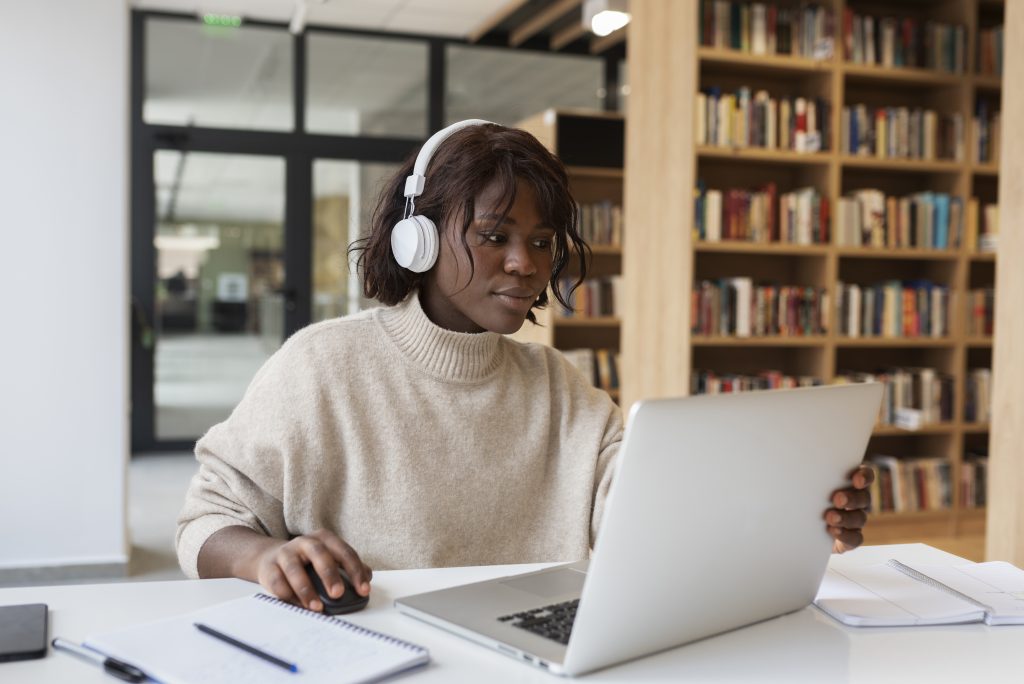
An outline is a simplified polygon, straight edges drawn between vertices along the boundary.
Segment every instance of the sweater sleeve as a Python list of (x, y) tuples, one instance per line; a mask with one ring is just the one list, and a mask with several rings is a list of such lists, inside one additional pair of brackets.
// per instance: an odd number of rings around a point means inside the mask
[(591, 521), (591, 533), (590, 546), (592, 550), (597, 537), (604, 512), (606, 502), (611, 486), (624, 429), (621, 411), (609, 398), (610, 407), (598, 455), (598, 460), (595, 472), (594, 499)]
[(203, 545), (217, 531), (229, 526), (243, 526), (266, 535), (286, 539), (289, 535), (283, 511), (285, 485), (294, 469), (294, 454), (301, 454), (308, 442), (310, 416), (315, 415), (314, 392), (309, 391), (307, 368), (294, 344), (285, 344), (257, 373), (241, 401), (227, 420), (211, 428), (196, 446), (196, 457), (200, 465), (188, 488), (176, 531), (176, 548), (180, 566), (188, 578), (198, 578), (198, 556)]

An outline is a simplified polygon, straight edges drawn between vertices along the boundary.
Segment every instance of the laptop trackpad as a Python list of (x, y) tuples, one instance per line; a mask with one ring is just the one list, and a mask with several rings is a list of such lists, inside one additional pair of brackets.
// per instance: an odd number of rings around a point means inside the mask
[(580, 594), (586, 577), (585, 573), (567, 568), (503, 581), (503, 585), (541, 597), (548, 598), (569, 594)]

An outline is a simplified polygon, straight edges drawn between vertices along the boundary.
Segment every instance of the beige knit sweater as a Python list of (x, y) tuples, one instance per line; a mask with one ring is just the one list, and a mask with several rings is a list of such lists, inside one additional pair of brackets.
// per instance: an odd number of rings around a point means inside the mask
[(197, 558), (204, 541), (223, 527), (240, 525), (283, 539), (329, 527), (347, 541), (373, 569), (387, 569), (571, 560), (586, 558), (594, 540), (622, 434), (622, 414), (605, 393), (595, 389), (555, 350), (539, 345), (523, 345), (496, 333), (465, 334), (448, 331), (431, 323), (414, 294), (403, 303), (313, 325), (292, 336), (259, 371), (231, 416), (206, 434), (195, 447), (200, 467), (189, 487), (175, 537), (179, 561), (187, 576), (197, 577)]

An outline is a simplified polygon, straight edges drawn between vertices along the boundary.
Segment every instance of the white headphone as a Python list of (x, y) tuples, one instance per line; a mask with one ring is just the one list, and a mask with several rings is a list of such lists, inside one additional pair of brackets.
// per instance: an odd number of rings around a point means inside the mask
[(458, 131), (469, 126), (489, 124), (493, 122), (479, 119), (470, 119), (455, 123), (433, 134), (422, 147), (415, 161), (413, 172), (406, 180), (404, 195), (406, 202), (403, 218), (392, 228), (391, 239), (392, 252), (399, 265), (413, 272), (421, 273), (430, 269), (436, 261), (439, 249), (439, 234), (434, 222), (422, 215), (415, 215), (415, 198), (422, 194), (425, 181), (425, 171), (436, 148), (447, 138)]

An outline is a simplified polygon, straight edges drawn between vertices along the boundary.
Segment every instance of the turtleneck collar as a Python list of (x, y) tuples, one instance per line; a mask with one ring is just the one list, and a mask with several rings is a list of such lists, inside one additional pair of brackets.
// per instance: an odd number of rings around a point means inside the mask
[(398, 347), (401, 353), (413, 363), (439, 379), (460, 382), (471, 382), (483, 379), (495, 371), (503, 359), (502, 335), (493, 332), (471, 333), (455, 332), (439, 327), (428, 318), (420, 303), (418, 292), (414, 291), (399, 305), (380, 309), (379, 319), (385, 331)]

